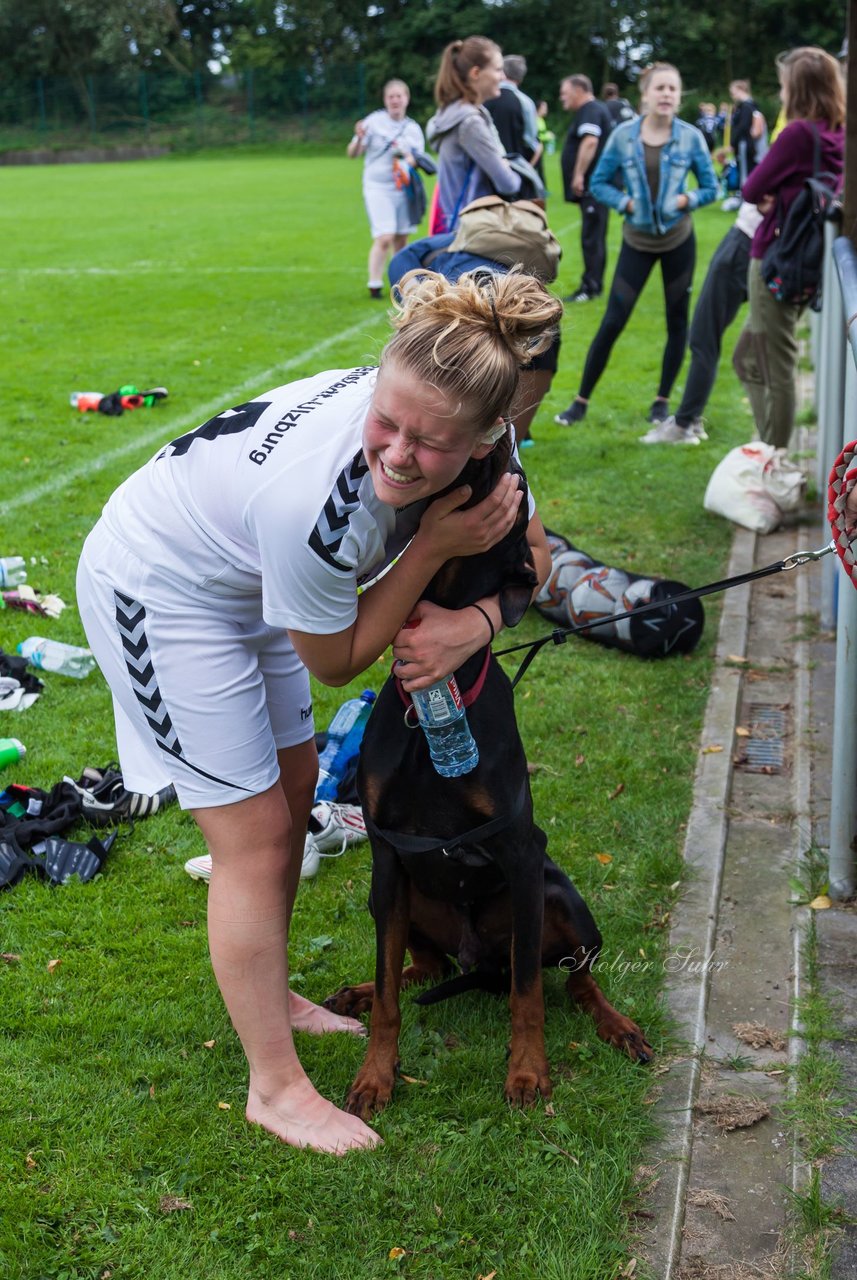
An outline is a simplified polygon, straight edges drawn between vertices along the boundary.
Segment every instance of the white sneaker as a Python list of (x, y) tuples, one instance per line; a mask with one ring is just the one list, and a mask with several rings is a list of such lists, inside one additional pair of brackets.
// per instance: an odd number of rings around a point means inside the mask
[[(313, 807), (305, 843), (301, 871), (301, 879), (313, 878), (318, 872), (321, 857), (338, 857), (351, 845), (368, 838), (360, 806), (321, 802)], [(210, 881), (212, 868), (211, 855), (201, 855), (190, 859), (183, 866), (188, 875), (197, 880)]]
[(728, 197), (722, 202), (721, 207), (722, 211), (729, 212), (737, 211), (741, 207), (742, 199), (740, 195), (734, 195), (729, 197)]
[(367, 834), (361, 808), (357, 806), (323, 801), (314, 806), (311, 813), (301, 873), (301, 879), (316, 876), (322, 857), (338, 857), (351, 845), (366, 839)]
[(671, 444), (698, 445), (701, 438), (688, 429), (682, 428), (676, 423), (674, 415), (670, 415), (666, 420), (653, 426), (651, 430), (639, 438), (642, 443), (649, 444), (667, 443)]
[(687, 429), (691, 433), (695, 435), (700, 441), (709, 440), (708, 432), (705, 430), (703, 418), (692, 420)]
[(210, 855), (201, 855), (190, 859), (184, 865), (184, 869), (191, 878), (207, 882), (211, 879), (212, 865), (212, 860)]

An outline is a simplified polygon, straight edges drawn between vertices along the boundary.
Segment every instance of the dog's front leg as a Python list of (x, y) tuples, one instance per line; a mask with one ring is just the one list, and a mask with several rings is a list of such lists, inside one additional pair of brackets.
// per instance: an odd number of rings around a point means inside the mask
[(505, 1087), (506, 1099), (513, 1104), (526, 1107), (533, 1105), (539, 1092), (543, 1098), (551, 1097), (552, 1089), (544, 1041), (544, 1008), (541, 951), (544, 905), (543, 877), (539, 873), (530, 884), (512, 884), (513, 930), (511, 965), (512, 978), (510, 999), (511, 1021), (511, 1051)]
[(369, 1046), (364, 1062), (353, 1083), (346, 1102), (346, 1110), (366, 1120), (372, 1113), (380, 1110), (390, 1101), (398, 1059), (398, 1042), (401, 1019), (399, 1001), (401, 979), (409, 925), (409, 882), (392, 847), (373, 838), (372, 895), (376, 928), (376, 962), (374, 998), (371, 1017)]

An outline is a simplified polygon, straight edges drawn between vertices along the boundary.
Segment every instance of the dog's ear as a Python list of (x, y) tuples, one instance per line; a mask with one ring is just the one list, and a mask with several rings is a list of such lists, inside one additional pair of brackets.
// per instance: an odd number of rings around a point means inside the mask
[(499, 603), (504, 626), (513, 628), (522, 620), (531, 602), (538, 580), (535, 571), (530, 563), (526, 562), (516, 574), (514, 581), (505, 581), (499, 592)]

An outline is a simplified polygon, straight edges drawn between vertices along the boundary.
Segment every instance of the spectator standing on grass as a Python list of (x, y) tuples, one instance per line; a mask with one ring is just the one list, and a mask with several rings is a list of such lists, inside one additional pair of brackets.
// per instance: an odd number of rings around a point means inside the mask
[(670, 415), (661, 426), (641, 438), (645, 444), (676, 444), (697, 445), (707, 437), (702, 417), (717, 376), (723, 335), (747, 299), (747, 281), (751, 241), (763, 217), (754, 205), (743, 202), (735, 223), (718, 246), (710, 261), (705, 279), (695, 307), (689, 337), (691, 359), (681, 402), (674, 416)]
[(714, 103), (708, 102), (700, 102), (698, 117), (696, 121), (696, 126), (704, 136), (710, 152), (714, 151), (717, 144), (719, 127), (719, 120)]
[(781, 228), (788, 210), (815, 168), (816, 147), (819, 151), (819, 170), (832, 175), (841, 184), (844, 165), (845, 96), (838, 62), (831, 55), (816, 47), (796, 47), (777, 61), (786, 125), (744, 186), (745, 198), (756, 204), (763, 218), (752, 240), (748, 278), (749, 316), (732, 356), (734, 367), (748, 394), (759, 437), (768, 444), (787, 448), (795, 423), (795, 375), (798, 353), (796, 330), (803, 307), (774, 299), (761, 276), (761, 260)]
[(623, 123), (627, 123), (635, 119), (637, 114), (628, 100), (620, 95), (620, 91), (618, 85), (612, 82), (603, 84), (600, 96), (610, 115), (613, 126)]
[(371, 299), (382, 299), (386, 262), (393, 253), (405, 246), (409, 233), (416, 229), (411, 223), (406, 188), (409, 168), (415, 165), (414, 152), (425, 150), (424, 134), (418, 123), (408, 116), (409, 90), (403, 80), (393, 79), (385, 84), (383, 92), (384, 107), (357, 122), (346, 152), (351, 157), (364, 156), (363, 193), (372, 236), (368, 267), (368, 288)]
[(520, 55), (503, 56), (504, 78), (501, 82), (499, 96), (485, 100), (485, 106), (491, 116), (507, 155), (520, 155), (535, 167), (539, 164), (543, 151), (539, 136), (537, 108), (532, 99), (521, 90), (520, 86), (526, 74), (527, 66), (525, 58)]
[[(325, 372), (270, 391), (175, 439), (117, 489), (85, 543), (78, 572), (77, 599), (91, 647), (111, 688), (125, 786), (149, 795), (171, 782), (203, 834), (213, 861), (208, 901), (209, 944), (214, 973), (251, 1069), (246, 1116), (292, 1146), (338, 1154), (379, 1142), (374, 1131), (318, 1094), (297, 1059), (292, 1031), (362, 1033), (359, 1021), (337, 1016), (288, 990), (287, 941), (318, 769), (308, 672), (327, 685), (341, 686), (371, 666), (391, 643), (405, 689), (426, 688), (486, 644), (487, 614), (493, 631), (501, 627), (498, 598), (482, 598), (479, 609), (443, 610), (420, 599), (430, 580), (449, 558), (483, 552), (509, 533), (523, 495), (509, 472), (483, 501), (464, 511), (471, 489), (460, 480), (467, 462), (510, 447), (507, 422), (523, 360), (548, 346), (562, 306), (534, 277), (513, 273), (450, 284), (435, 274), (411, 283), (398, 305), (394, 333), (381, 354), (380, 367)], [(551, 561), (543, 529), (532, 506), (528, 534), (539, 581), (546, 577)], [(359, 595), (358, 583), (378, 577)]]
[(508, 163), (500, 137), (484, 104), (499, 95), (501, 83), (505, 77), (501, 49), (492, 41), (480, 35), (450, 42), (443, 53), (434, 91), (438, 109), (427, 125), (428, 141), (438, 151), (437, 207), (431, 230), (434, 234), (454, 230), (461, 210), (474, 199), (495, 192), (503, 196), (514, 196), (520, 191), (521, 178)]
[[(676, 118), (681, 96), (681, 75), (672, 64), (656, 63), (639, 78), (644, 116), (613, 130), (589, 183), (595, 197), (624, 215), (623, 241), (604, 316), (586, 357), (579, 393), (569, 407), (554, 420), (565, 426), (584, 420), (591, 396), (609, 360), (612, 348), (630, 318), (637, 300), (654, 266), (660, 262), (665, 302), (667, 334), (657, 395), (648, 413), (648, 422), (662, 425), (668, 415), (668, 398), (683, 359), (687, 341), (687, 321), (695, 258), (695, 243), (691, 211), (716, 199), (718, 187), (707, 146), (698, 130)], [(686, 190), (689, 173), (695, 174), (698, 190)], [(623, 188), (618, 190), (613, 181), (621, 175)]]
[(733, 105), (731, 114), (730, 141), (739, 170), (739, 182), (742, 189), (748, 176), (752, 173), (765, 151), (767, 130), (764, 118), (751, 96), (751, 86), (748, 80), (737, 79), (730, 83), (729, 90)]
[(612, 120), (606, 105), (594, 98), (591, 80), (581, 73), (564, 78), (560, 86), (560, 100), (564, 110), (574, 113), (562, 150), (561, 167), (565, 200), (579, 205), (581, 216), (581, 246), (583, 269), (580, 284), (573, 292), (562, 299), (566, 302), (585, 303), (602, 294), (606, 259), (606, 243), (609, 207), (596, 199), (590, 188), (591, 177), (613, 128)]

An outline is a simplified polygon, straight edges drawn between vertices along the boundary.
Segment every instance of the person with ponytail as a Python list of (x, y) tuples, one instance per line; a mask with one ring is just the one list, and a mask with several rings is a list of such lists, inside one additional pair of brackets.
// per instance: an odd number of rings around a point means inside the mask
[(439, 160), (436, 202), (430, 234), (441, 234), (455, 229), (460, 211), (474, 199), (493, 193), (511, 197), (521, 189), (521, 178), (506, 160), (503, 145), (484, 102), (499, 96), (505, 75), (501, 50), (493, 41), (479, 35), (450, 42), (443, 52), (434, 92), (438, 110), (427, 125), (427, 138), (438, 154)]
[[(471, 491), (459, 478), (469, 460), (512, 449), (510, 418), (522, 364), (549, 346), (562, 306), (537, 280), (520, 272), (467, 274), (453, 284), (433, 273), (404, 276), (394, 298), (394, 331), (376, 367), (330, 370), (277, 388), (225, 411), (165, 446), (113, 494), (85, 544), (78, 572), (78, 603), (90, 644), (112, 692), (123, 778), (128, 788), (150, 795), (170, 782), (198, 825), (213, 861), (208, 903), (209, 948), (218, 985), (250, 1066), (246, 1117), (291, 1145), (336, 1154), (378, 1143), (374, 1131), (318, 1094), (298, 1061), (292, 1031), (363, 1033), (361, 1022), (333, 1014), (288, 989), (287, 941), (318, 770), (309, 674), (325, 685), (342, 686), (373, 665), (391, 644), (406, 690), (428, 687), (486, 644), (487, 614), (493, 632), (502, 629), (499, 599), (486, 596), (478, 609), (445, 610), (420, 599), (430, 580), (450, 558), (485, 552), (512, 529), (522, 494), (510, 471), (485, 499), (464, 510)], [(528, 537), (539, 582), (546, 580), (551, 562), (544, 531), (531, 505)]]
[(762, 258), (781, 230), (787, 212), (815, 168), (840, 188), (844, 169), (845, 92), (837, 60), (820, 48), (800, 46), (779, 57), (778, 67), (786, 125), (747, 179), (742, 192), (744, 200), (756, 206), (763, 217), (752, 239), (747, 284), (750, 314), (734, 350), (733, 365), (746, 390), (760, 439), (776, 447), (788, 447), (794, 427), (796, 398), (795, 377), (798, 355), (797, 327), (803, 306), (778, 300), (770, 292), (762, 275)]

